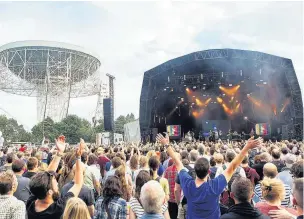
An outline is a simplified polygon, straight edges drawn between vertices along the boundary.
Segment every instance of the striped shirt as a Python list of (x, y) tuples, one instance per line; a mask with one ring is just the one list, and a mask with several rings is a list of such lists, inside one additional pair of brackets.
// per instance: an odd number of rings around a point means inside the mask
[[(140, 219), (144, 214), (144, 210), (140, 203), (139, 202), (136, 198), (132, 197), (130, 200), (130, 205), (132, 210), (136, 216), (137, 219)], [(162, 205), (162, 212), (163, 214), (167, 211), (168, 207), (166, 203)]]
[[(291, 187), (285, 184), (284, 183), (285, 193), (285, 197), (283, 201), (282, 199), (281, 205), (287, 207), (290, 205)], [(257, 184), (255, 187), (254, 192), (255, 196), (259, 197), (260, 201), (263, 201), (264, 200), (262, 196), (262, 193), (261, 184)]]

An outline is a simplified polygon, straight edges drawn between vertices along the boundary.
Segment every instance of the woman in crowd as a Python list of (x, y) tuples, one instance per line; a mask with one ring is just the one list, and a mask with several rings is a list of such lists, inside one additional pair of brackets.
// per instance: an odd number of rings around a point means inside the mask
[[(140, 197), (141, 189), (144, 184), (151, 180), (150, 173), (144, 170), (141, 170), (137, 176), (135, 184), (136, 184), (135, 193), (134, 198), (133, 196), (130, 200), (130, 206), (131, 204), (130, 210), (129, 219), (132, 219), (141, 218), (144, 213), (144, 210), (142, 204), (141, 206)], [(168, 208), (166, 204), (165, 203), (162, 207), (162, 212), (165, 219), (170, 219), (168, 211)]]
[(122, 219), (127, 217), (127, 204), (126, 200), (122, 198), (123, 193), (121, 189), (122, 185), (120, 179), (116, 176), (112, 176), (108, 177), (105, 183), (102, 196), (99, 198), (95, 205), (95, 212), (94, 219), (108, 219), (112, 218), (113, 219), (120, 218)]
[(122, 192), (122, 198), (126, 200), (127, 201), (129, 201), (131, 197), (132, 193), (132, 183), (130, 178), (129, 175), (126, 174), (126, 169), (124, 164), (118, 167), (115, 172), (115, 175), (120, 179), (122, 187), (121, 186)]
[(131, 174), (132, 184), (136, 183), (135, 182), (135, 174), (138, 169), (138, 157), (137, 155), (133, 155), (130, 160), (130, 164)]
[[(281, 180), (274, 178), (275, 179), (266, 178), (266, 177), (259, 183), (261, 183), (262, 195), (265, 201), (257, 203), (255, 207), (260, 210), (263, 214), (268, 215), (270, 210), (279, 210), (280, 208), (284, 208), (284, 207), (281, 206), (281, 201), (284, 200), (285, 194), (285, 190), (284, 185)], [(291, 208), (285, 208), (289, 213), (296, 215), (296, 210)]]
[(164, 190), (166, 196), (166, 200), (169, 200), (169, 187), (168, 180), (158, 175), (158, 171), (160, 163), (160, 162), (157, 156), (155, 155), (153, 156), (151, 156), (149, 160), (150, 175), (152, 179), (158, 181), (161, 185)]
[(98, 163), (98, 158), (95, 154), (91, 153), (90, 155), (89, 153), (88, 159), (88, 163), (87, 163), (88, 165), (91, 169), (96, 179), (100, 182), (101, 180), (100, 167)]
[(72, 181), (74, 176), (73, 171), (73, 166), (75, 163), (75, 153), (71, 152), (69, 152), (65, 154), (63, 158), (63, 163), (64, 165), (62, 169), (61, 174), (59, 178), (58, 184), (60, 191), (64, 185)]
[(91, 219), (88, 209), (84, 201), (77, 197), (74, 197), (69, 199), (66, 205), (62, 219)]
[(46, 170), (48, 166), (46, 163), (42, 162), (43, 158), (43, 155), (41, 151), (38, 151), (35, 156), (38, 160), (38, 170), (41, 171), (46, 171)]

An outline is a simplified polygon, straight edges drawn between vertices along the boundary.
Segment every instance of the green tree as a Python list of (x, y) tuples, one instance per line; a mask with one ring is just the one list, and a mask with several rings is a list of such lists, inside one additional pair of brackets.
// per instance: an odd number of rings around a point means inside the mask
[(92, 140), (92, 136), (94, 135), (94, 130), (89, 121), (82, 119), (75, 115), (69, 115), (60, 122), (56, 124), (56, 130), (57, 128), (59, 134), (61, 134), (65, 135), (66, 139), (67, 142), (72, 143), (78, 143), (80, 138), (82, 138), (86, 141), (88, 142)]
[(135, 121), (135, 117), (133, 113), (129, 114), (128, 113), (126, 117), (122, 115), (118, 117), (115, 121), (115, 133), (125, 134), (124, 133), (124, 125), (130, 122), (131, 122)]
[(2, 131), (3, 135), (4, 138), (6, 142), (29, 141), (30, 141), (31, 137), (31, 134), (24, 129), (23, 125), (19, 125), (17, 121), (15, 119), (9, 118), (8, 118), (4, 115), (0, 115), (0, 131)]
[(54, 139), (58, 137), (58, 131), (56, 127), (56, 123), (49, 117), (46, 118), (46, 119), (36, 125), (32, 128), (32, 141), (36, 143), (41, 143), (43, 139), (43, 137), (50, 140), (51, 142), (55, 140)]

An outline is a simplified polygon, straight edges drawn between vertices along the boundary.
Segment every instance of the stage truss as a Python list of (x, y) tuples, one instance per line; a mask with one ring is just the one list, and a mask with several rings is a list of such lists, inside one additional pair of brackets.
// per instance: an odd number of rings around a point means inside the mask
[(33, 46), (33, 42), (29, 41), (30, 46), (26, 46), (28, 42), (13, 43), (11, 48), (8, 46), (0, 47), (0, 90), (10, 93), (20, 95), (33, 97), (37, 97), (37, 115), (38, 121), (42, 121), (45, 117), (50, 117), (55, 121), (59, 121), (67, 115), (68, 111), (70, 98), (84, 97), (98, 94), (100, 90), (100, 73), (98, 70), (101, 63), (97, 58), (80, 50), (75, 50), (79, 47), (66, 46), (69, 44), (65, 44), (50, 42), (51, 43), (37, 41), (37, 46)]
[[(219, 82), (220, 78), (224, 76), (229, 76), (231, 72), (218, 71), (208, 72), (200, 72), (199, 70), (194, 74), (185, 71), (183, 75), (174, 75), (177, 69), (195, 62), (206, 62), (210, 61), (242, 63), (244, 61), (251, 61), (254, 66), (258, 69), (268, 64), (273, 66), (280, 71), (283, 71), (288, 83), (288, 87), (291, 98), (290, 109), (288, 114), (282, 119), (285, 125), (284, 130), (288, 130), (288, 134), (284, 137), (287, 139), (293, 138), (298, 139), (303, 139), (303, 105), (301, 92), (294, 68), (291, 60), (284, 58), (272, 55), (254, 51), (250, 51), (230, 49), (217, 49), (213, 50), (209, 50), (192, 53), (166, 62), (144, 73), (144, 76), (140, 100), (140, 124), (142, 135), (148, 135), (151, 131), (151, 125), (152, 117), (155, 113), (153, 111), (157, 100), (156, 98), (162, 91), (159, 87), (166, 89), (167, 85), (176, 90), (180, 90), (181, 95), (184, 89), (183, 85), (187, 86), (192, 85), (196, 85), (205, 86), (201, 82), (207, 78), (214, 82)], [(161, 75), (163, 79), (156, 89), (154, 80)], [(271, 72), (275, 74), (277, 72)], [(209, 92), (213, 92), (211, 89)]]

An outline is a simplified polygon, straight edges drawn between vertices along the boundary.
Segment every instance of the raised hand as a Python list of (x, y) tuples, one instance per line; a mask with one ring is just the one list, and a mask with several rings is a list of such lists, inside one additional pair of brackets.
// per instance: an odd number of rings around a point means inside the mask
[(253, 135), (247, 142), (245, 147), (249, 148), (247, 149), (252, 149), (261, 145), (263, 141), (264, 140), (260, 137), (256, 139), (255, 140)]
[(64, 152), (66, 144), (65, 143), (65, 136), (63, 135), (61, 135), (57, 138), (59, 139), (55, 139), (56, 147), (59, 152), (62, 153)]
[(86, 147), (86, 145), (83, 139), (81, 137), (79, 146), (76, 151), (76, 155), (80, 157), (83, 153)]
[(165, 137), (161, 134), (160, 133), (156, 136), (156, 140), (163, 145), (168, 145), (169, 143), (169, 136), (167, 132)]

